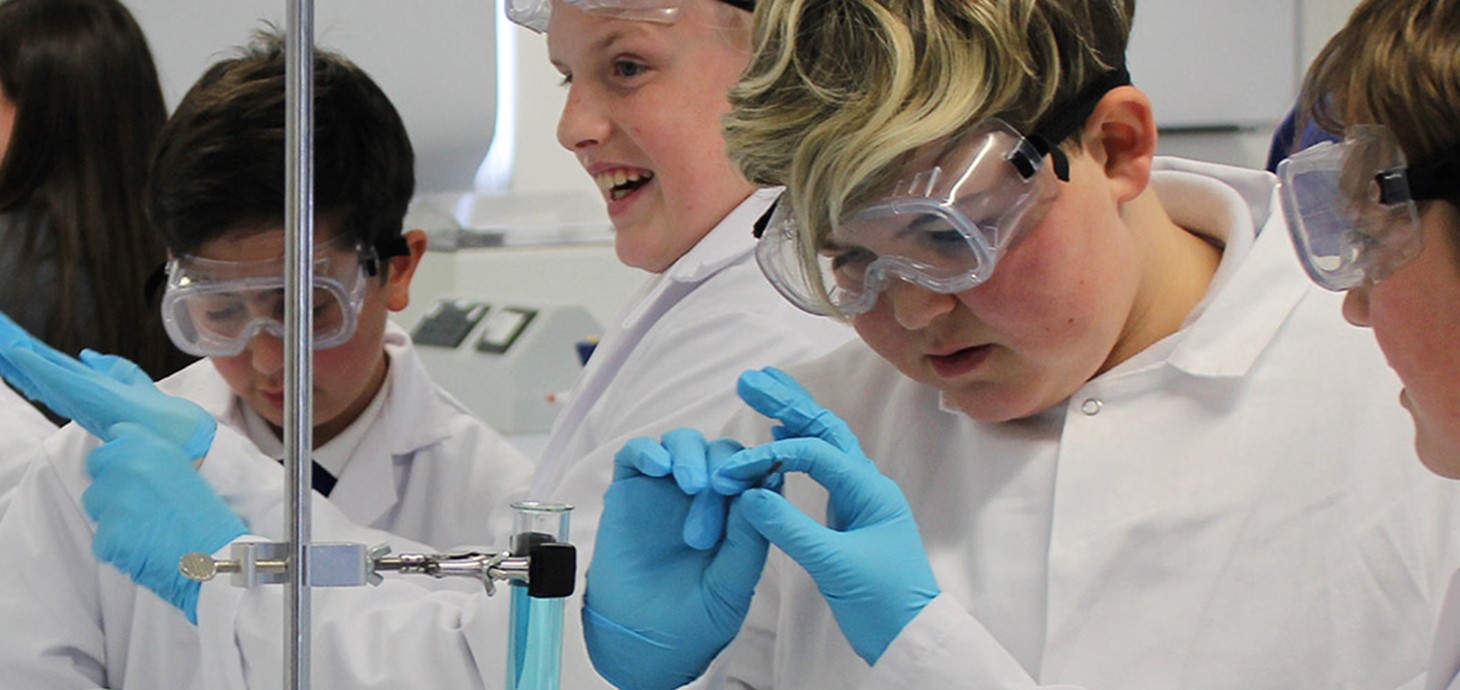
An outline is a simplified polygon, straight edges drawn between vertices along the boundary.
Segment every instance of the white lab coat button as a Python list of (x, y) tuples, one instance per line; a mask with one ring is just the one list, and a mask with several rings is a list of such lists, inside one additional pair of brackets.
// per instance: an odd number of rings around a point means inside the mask
[(1103, 402), (1097, 398), (1087, 398), (1082, 404), (1080, 409), (1086, 416), (1093, 416), (1098, 414), (1101, 410), (1103, 406)]

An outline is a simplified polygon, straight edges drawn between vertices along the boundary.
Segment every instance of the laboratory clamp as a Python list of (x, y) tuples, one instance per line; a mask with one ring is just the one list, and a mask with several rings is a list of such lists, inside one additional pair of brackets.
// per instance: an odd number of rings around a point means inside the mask
[[(574, 590), (576, 575), (576, 549), (569, 541), (569, 517), (572, 507), (561, 503), (527, 501), (511, 504), (514, 512), (514, 530), (507, 550), (497, 552), (469, 550), (440, 553), (391, 555), (389, 547), (346, 542), (315, 542), (309, 548), (308, 586), (315, 587), (344, 587), (380, 584), (384, 572), (427, 575), (437, 578), (471, 577), (481, 582), (488, 596), (495, 594), (497, 581), (509, 582), (511, 592), (507, 660), (507, 690), (559, 690), (564, 601)], [(205, 553), (189, 553), (178, 564), (185, 577), (206, 582), (221, 574), (230, 574), (232, 585), (244, 587), (287, 583), (289, 576), (289, 544), (273, 542), (242, 542), (231, 545), (231, 559), (218, 560)]]

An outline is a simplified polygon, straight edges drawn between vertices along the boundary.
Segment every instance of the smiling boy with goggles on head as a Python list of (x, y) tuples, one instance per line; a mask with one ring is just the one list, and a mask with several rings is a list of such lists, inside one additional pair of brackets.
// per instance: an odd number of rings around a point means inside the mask
[[(553, 1), (567, 2), (585, 12), (631, 20), (670, 23), (677, 21), (685, 0), (508, 0), (505, 9), (507, 17), (516, 24), (540, 33), (546, 33), (551, 18)], [(753, 10), (755, 0), (721, 0), (729, 4), (748, 11)]]

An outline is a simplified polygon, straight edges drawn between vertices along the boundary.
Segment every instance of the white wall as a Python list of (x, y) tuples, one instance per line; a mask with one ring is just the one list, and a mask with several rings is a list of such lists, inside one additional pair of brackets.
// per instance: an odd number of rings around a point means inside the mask
[[(391, 0), (321, 0), (315, 3), (317, 45), (341, 51), (372, 75), (400, 111), (410, 133), (418, 158), (418, 188), (423, 191), (469, 188), (490, 142), (494, 124), (495, 59), (490, 38), (494, 23), (494, 4), (488, 0), (430, 0), (429, 4)], [(169, 108), (175, 104), (206, 67), (249, 39), (252, 32), (270, 22), (283, 29), (284, 0), (124, 0), (146, 32), (160, 71)]]
[[(1285, 46), (1295, 59), (1290, 71), (1274, 79), (1289, 84), (1288, 105), (1272, 112), (1267, 121), (1238, 124), (1234, 131), (1163, 131), (1158, 150), (1163, 154), (1260, 168), (1265, 162), (1273, 130), (1296, 98), (1302, 74), (1323, 44), (1343, 25), (1358, 0), (1296, 0), (1293, 30), (1297, 35)], [(1207, 80), (1216, 79), (1224, 90), (1262, 79), (1261, 75), (1252, 74), (1241, 77), (1217, 69)], [(1244, 49), (1258, 49), (1257, 37), (1264, 34), (1254, 17), (1255, 31), (1232, 40), (1231, 45)], [(1142, 12), (1174, 2), (1197, 2), (1201, 0), (1143, 0), (1137, 3), (1137, 27), (1142, 20)], [(1194, 22), (1184, 28), (1171, 33), (1174, 41), (1183, 41), (1198, 33)], [(1273, 4), (1274, 22), (1285, 22), (1288, 1)], [(1203, 86), (1211, 82), (1193, 79), (1193, 86)], [(1223, 8), (1227, 3), (1211, 3), (1212, 8)], [(1205, 55), (1219, 68), (1224, 65), (1219, 61)], [(1273, 70), (1282, 68), (1274, 61)]]

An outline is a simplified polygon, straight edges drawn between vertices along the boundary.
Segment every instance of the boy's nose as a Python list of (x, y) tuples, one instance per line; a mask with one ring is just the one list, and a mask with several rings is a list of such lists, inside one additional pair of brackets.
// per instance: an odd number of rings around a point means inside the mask
[(272, 375), (279, 371), (284, 366), (284, 345), (281, 339), (268, 331), (263, 330), (253, 337), (248, 346), (248, 350), (254, 370), (264, 375)]
[(893, 279), (878, 300), (886, 300), (893, 312), (893, 316), (902, 327), (911, 330), (917, 330), (926, 327), (953, 309), (957, 298), (953, 295), (939, 293), (900, 279)]
[(556, 130), (558, 142), (567, 150), (577, 152), (601, 143), (607, 138), (610, 127), (608, 119), (604, 117), (590, 89), (574, 84), (570, 88)]

